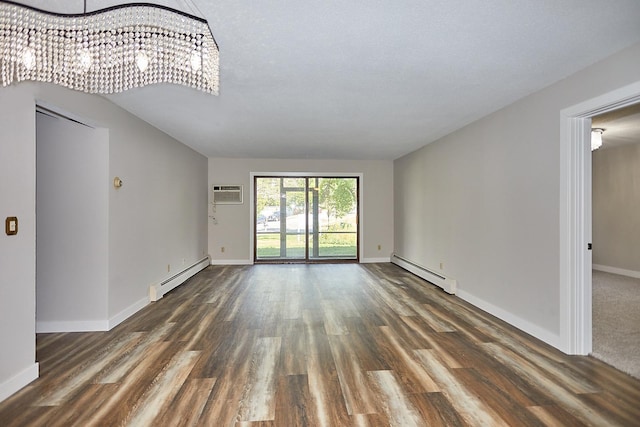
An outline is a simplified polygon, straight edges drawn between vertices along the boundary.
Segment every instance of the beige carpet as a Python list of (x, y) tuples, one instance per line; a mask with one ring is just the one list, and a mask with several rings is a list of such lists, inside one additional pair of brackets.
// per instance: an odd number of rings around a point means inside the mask
[(593, 356), (615, 367), (620, 370), (640, 379), (640, 279), (627, 277), (593, 270)]

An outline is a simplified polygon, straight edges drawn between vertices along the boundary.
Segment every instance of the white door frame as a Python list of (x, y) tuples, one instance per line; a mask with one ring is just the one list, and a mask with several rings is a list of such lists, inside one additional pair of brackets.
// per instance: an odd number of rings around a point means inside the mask
[(591, 117), (640, 102), (640, 81), (575, 105), (561, 111), (560, 162), (560, 324), (560, 338), (561, 350), (569, 354), (588, 355), (592, 350), (592, 285), (591, 281), (592, 269), (591, 251), (587, 250), (587, 244), (591, 242), (591, 163), (590, 137)]

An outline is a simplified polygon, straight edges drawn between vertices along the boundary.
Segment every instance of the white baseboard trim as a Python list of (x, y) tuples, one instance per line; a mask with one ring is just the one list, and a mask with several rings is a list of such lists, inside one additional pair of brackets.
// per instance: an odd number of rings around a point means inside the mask
[(420, 277), (442, 288), (446, 292), (450, 294), (457, 294), (457, 282), (456, 280), (434, 272), (429, 269), (395, 254), (393, 254), (391, 258), (391, 262)]
[(640, 272), (638, 271), (624, 269), (602, 265), (597, 264), (593, 264), (592, 267), (594, 270), (611, 273), (629, 277), (634, 278), (640, 278)]
[(502, 320), (536, 338), (558, 349), (562, 348), (559, 334), (555, 334), (515, 315), (514, 314), (476, 297), (468, 292), (458, 289), (457, 296), (478, 308)]
[(253, 265), (252, 261), (248, 259), (235, 259), (237, 260), (229, 259), (211, 259), (211, 265)]
[(106, 320), (80, 321), (52, 321), (50, 322), (44, 321), (36, 323), (36, 333), (49, 333), (72, 332), (87, 332), (106, 331), (110, 330), (146, 306), (149, 302), (148, 298), (143, 298), (110, 318)]
[(150, 296), (137, 301), (128, 307), (106, 320), (59, 321), (36, 321), (36, 333), (80, 332), (106, 331), (110, 330), (143, 308), (151, 301), (155, 301), (171, 290), (183, 283), (188, 279), (210, 265), (210, 257), (205, 257), (182, 271), (160, 283), (155, 285), (151, 285), (149, 290)]
[(391, 262), (391, 258), (389, 257), (383, 257), (379, 258), (364, 258), (360, 260), (360, 263), (387, 263)]
[(36, 333), (49, 333), (72, 332), (84, 332), (107, 331), (109, 330), (109, 322), (106, 320), (81, 320), (77, 321), (36, 321)]
[(145, 297), (126, 308), (110, 318), (109, 318), (108, 322), (109, 330), (114, 328), (125, 320), (133, 315), (146, 306), (149, 302), (148, 298)]
[(34, 380), (38, 378), (39, 374), (39, 364), (36, 362), (16, 375), (0, 384), (0, 403), (27, 385)]

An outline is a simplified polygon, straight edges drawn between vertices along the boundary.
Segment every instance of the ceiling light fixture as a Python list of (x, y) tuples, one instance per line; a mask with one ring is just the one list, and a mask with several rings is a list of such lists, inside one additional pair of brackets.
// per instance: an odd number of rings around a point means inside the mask
[(124, 4), (90, 12), (85, 12), (81, 14), (57, 14), (4, 0), (0, 0), (0, 82), (3, 87), (13, 83), (29, 80), (48, 82), (90, 93), (109, 94), (157, 83), (179, 84), (217, 95), (219, 87), (219, 50), (206, 20), (165, 6), (142, 3)]
[(605, 130), (606, 129), (600, 128), (592, 128), (591, 131), (591, 151), (593, 151), (601, 147), (602, 145), (602, 135)]

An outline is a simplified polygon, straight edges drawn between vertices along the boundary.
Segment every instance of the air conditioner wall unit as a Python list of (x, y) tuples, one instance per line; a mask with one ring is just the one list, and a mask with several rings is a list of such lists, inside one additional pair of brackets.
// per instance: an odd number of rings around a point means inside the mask
[(243, 185), (215, 185), (215, 183), (212, 187), (213, 195), (213, 202), (218, 205), (221, 204), (243, 204)]

